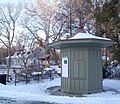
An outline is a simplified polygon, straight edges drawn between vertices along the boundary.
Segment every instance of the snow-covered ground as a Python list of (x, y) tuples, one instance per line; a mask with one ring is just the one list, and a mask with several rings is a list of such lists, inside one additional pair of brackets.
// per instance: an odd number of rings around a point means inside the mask
[[(86, 97), (78, 97), (60, 96), (51, 95), (48, 93), (46, 93), (46, 89), (52, 86), (60, 86), (60, 78), (55, 78), (55, 79), (51, 81), (48, 79), (43, 80), (38, 83), (34, 81), (29, 84), (26, 85), (25, 83), (18, 83), (16, 87), (13, 82), (6, 85), (4, 85), (0, 84), (0, 97), (8, 97), (15, 98), (19, 100), (33, 100), (38, 101), (53, 102), (63, 104), (120, 104), (120, 94), (117, 93), (113, 91), (107, 91), (99, 93), (91, 94), (87, 94), (83, 95)], [(116, 89), (120, 91), (120, 80), (113, 80), (107, 79), (103, 81), (103, 84), (104, 88), (111, 88)]]

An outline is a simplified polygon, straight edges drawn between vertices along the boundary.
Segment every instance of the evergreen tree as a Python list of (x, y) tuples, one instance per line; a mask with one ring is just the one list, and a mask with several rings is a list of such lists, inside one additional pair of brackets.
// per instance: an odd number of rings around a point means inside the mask
[(120, 37), (120, 1), (118, 0), (108, 0), (102, 4), (97, 4), (95, 12), (95, 15), (94, 15), (96, 19), (96, 35), (101, 36), (105, 35), (107, 38), (111, 38), (113, 41), (113, 45), (114, 59), (118, 61), (119, 63), (120, 61), (120, 39), (119, 41)]
[[(96, 35), (101, 36), (103, 36), (104, 33), (106, 36), (106, 37), (111, 38), (114, 42), (118, 42), (117, 43), (120, 48), (120, 44), (118, 38), (119, 40), (120, 30), (120, 10), (119, 12), (120, 5), (120, 1), (118, 0), (108, 0), (110, 1), (106, 1), (103, 5), (101, 4), (97, 5), (95, 12), (96, 24)], [(101, 5), (103, 6), (100, 6)]]
[(118, 61), (119, 65), (120, 63), (120, 46), (118, 49), (117, 47), (114, 51), (114, 59)]

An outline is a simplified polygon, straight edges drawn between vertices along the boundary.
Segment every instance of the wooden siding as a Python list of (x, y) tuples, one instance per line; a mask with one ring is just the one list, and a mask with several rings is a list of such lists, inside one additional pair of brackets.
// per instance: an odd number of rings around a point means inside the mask
[[(62, 77), (61, 80), (61, 90), (63, 90), (67, 92), (69, 92), (70, 88), (69, 76), (70, 74), (69, 75), (69, 69), (68, 71), (68, 78)], [(69, 53), (68, 49), (63, 49), (61, 52), (61, 58), (64, 57), (68, 57), (68, 70), (69, 68), (69, 67), (70, 61), (69, 63), (70, 57), (70, 51)], [(63, 68), (62, 70), (64, 70)]]
[(91, 90), (97, 90), (98, 88), (98, 90), (102, 89), (102, 73), (101, 58), (101, 52), (100, 48), (94, 47), (96, 48), (92, 47), (88, 49), (88, 61), (89, 59), (88, 68), (88, 74), (89, 72), (88, 77), (89, 81), (88, 82), (88, 88), (89, 92)]
[[(61, 89), (66, 92), (71, 93), (79, 93), (77, 94), (88, 93), (97, 92), (101, 91), (102, 87), (102, 77), (101, 60), (101, 53), (100, 48), (94, 47), (89, 47), (85, 46), (87, 47), (80, 47), (78, 48), (74, 47), (66, 48), (62, 49), (61, 54), (61, 58), (64, 57), (68, 57), (68, 78), (66, 78), (62, 77), (61, 82)], [(62, 70), (64, 70), (63, 68)]]

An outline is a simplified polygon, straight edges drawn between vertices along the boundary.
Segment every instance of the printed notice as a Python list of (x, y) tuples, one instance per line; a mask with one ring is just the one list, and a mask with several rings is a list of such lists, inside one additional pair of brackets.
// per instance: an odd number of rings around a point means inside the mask
[(68, 57), (62, 57), (62, 77), (64, 77), (68, 78)]

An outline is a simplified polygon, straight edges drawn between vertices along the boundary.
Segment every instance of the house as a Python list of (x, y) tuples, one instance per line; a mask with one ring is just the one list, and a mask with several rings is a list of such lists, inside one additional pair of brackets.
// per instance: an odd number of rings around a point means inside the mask
[[(20, 69), (24, 68), (24, 64), (26, 64), (27, 67), (37, 67), (42, 68), (40, 67), (46, 66), (44, 65), (49, 63), (49, 60), (50, 54), (46, 54), (46, 52), (44, 48), (42, 47), (37, 47), (33, 50), (27, 50), (23, 51), (23, 50), (13, 53), (15, 54), (11, 56), (11, 68), (14, 69)], [(8, 56), (6, 59), (6, 60), (8, 64)]]
[[(11, 56), (11, 68), (22, 68), (22, 60), (21, 62), (20, 57), (17, 52), (15, 53), (13, 53), (15, 54)], [(8, 59), (8, 58), (9, 57), (5, 58)]]

